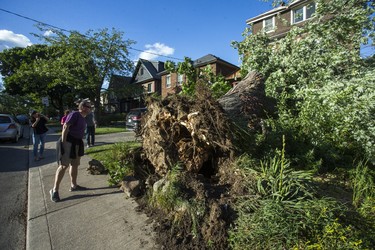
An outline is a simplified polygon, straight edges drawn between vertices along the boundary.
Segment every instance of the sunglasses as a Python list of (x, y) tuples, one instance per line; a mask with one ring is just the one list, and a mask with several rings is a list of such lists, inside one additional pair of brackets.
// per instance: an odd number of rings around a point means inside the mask
[(87, 105), (83, 105), (83, 107), (90, 108), (91, 110), (92, 107)]

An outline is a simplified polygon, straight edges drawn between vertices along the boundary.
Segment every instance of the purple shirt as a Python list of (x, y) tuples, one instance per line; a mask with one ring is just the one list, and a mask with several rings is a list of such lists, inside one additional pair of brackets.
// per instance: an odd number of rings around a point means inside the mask
[(69, 134), (75, 138), (79, 139), (83, 139), (84, 135), (85, 135), (86, 123), (85, 118), (81, 115), (79, 111), (75, 111), (67, 115), (67, 117), (65, 123), (70, 125), (69, 128)]

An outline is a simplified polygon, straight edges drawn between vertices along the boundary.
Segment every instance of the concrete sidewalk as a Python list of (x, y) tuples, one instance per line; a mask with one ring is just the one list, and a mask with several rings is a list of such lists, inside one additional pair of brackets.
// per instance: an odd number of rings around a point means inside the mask
[[(26, 249), (31, 250), (60, 249), (101, 249), (129, 249), (155, 249), (154, 236), (149, 218), (143, 213), (136, 212), (137, 203), (132, 199), (127, 199), (124, 193), (117, 188), (110, 188), (107, 183), (108, 175), (91, 175), (86, 170), (90, 158), (86, 155), (82, 158), (78, 173), (78, 184), (90, 189), (83, 191), (69, 192), (70, 178), (67, 170), (61, 184), (59, 192), (61, 201), (56, 203), (51, 201), (49, 191), (53, 186), (55, 172), (57, 167), (55, 146), (59, 135), (51, 131), (47, 136), (48, 141), (45, 146), (45, 159), (35, 162), (32, 153), (32, 144), (30, 147), (29, 164), (28, 211)], [(96, 145), (111, 143), (119, 141), (134, 140), (132, 132), (109, 135), (96, 136)]]

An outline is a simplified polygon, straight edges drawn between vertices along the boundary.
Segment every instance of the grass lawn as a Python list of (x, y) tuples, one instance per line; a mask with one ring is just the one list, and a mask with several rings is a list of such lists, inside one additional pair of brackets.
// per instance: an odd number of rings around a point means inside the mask
[[(100, 135), (114, 133), (125, 132), (127, 131), (125, 127), (97, 127), (95, 131), (96, 136), (97, 135)], [(62, 129), (62, 125), (48, 124), (48, 127), (54, 128), (52, 129), (58, 133), (61, 133)]]
[(128, 131), (124, 128), (126, 127), (97, 127), (95, 131), (95, 134), (98, 135), (113, 133), (125, 132)]

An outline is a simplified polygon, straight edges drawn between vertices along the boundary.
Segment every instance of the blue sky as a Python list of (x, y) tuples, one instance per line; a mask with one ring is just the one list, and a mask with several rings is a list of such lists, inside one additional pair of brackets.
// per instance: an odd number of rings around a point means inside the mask
[[(108, 1), (98, 0), (1, 0), (0, 8), (52, 25), (68, 30), (75, 30), (84, 33), (90, 29), (95, 31), (105, 28), (114, 28), (125, 33), (124, 37), (138, 42), (131, 46), (138, 50), (147, 51), (172, 57), (182, 59), (187, 56), (194, 60), (208, 54), (212, 54), (236, 65), (240, 65), (237, 51), (231, 47), (231, 41), (241, 41), (243, 32), (246, 26), (246, 20), (272, 8), (271, 2), (259, 0), (165, 0), (112, 0)], [(38, 43), (41, 43), (29, 33), (40, 33), (35, 27), (33, 21), (0, 11), (0, 50), (6, 47), (23, 46)], [(172, 59), (165, 57), (156, 57), (152, 54), (131, 50), (131, 59), (135, 61), (140, 57), (145, 59), (165, 61)]]
[[(231, 41), (242, 41), (242, 33), (246, 27), (246, 20), (272, 9), (271, 1), (263, 0), (169, 0), (111, 0), (107, 1), (99, 0), (0, 0), (0, 8), (33, 19), (68, 30), (76, 30), (84, 34), (91, 29), (95, 31), (105, 28), (114, 28), (125, 33), (124, 37), (137, 42), (132, 46), (135, 50), (131, 50), (131, 59), (137, 61), (140, 57), (145, 59), (165, 61), (171, 59), (167, 57), (158, 57), (149, 53), (142, 53), (137, 50), (146, 51), (171, 57), (182, 59), (187, 56), (194, 60), (208, 54), (212, 54), (236, 65), (240, 65), (237, 51), (231, 47)], [(35, 27), (35, 22), (0, 10), (0, 51), (6, 47), (23, 46), (38, 43), (41, 43), (29, 33), (40, 33)], [(369, 47), (361, 54), (366, 55), (374, 54), (374, 49)]]

